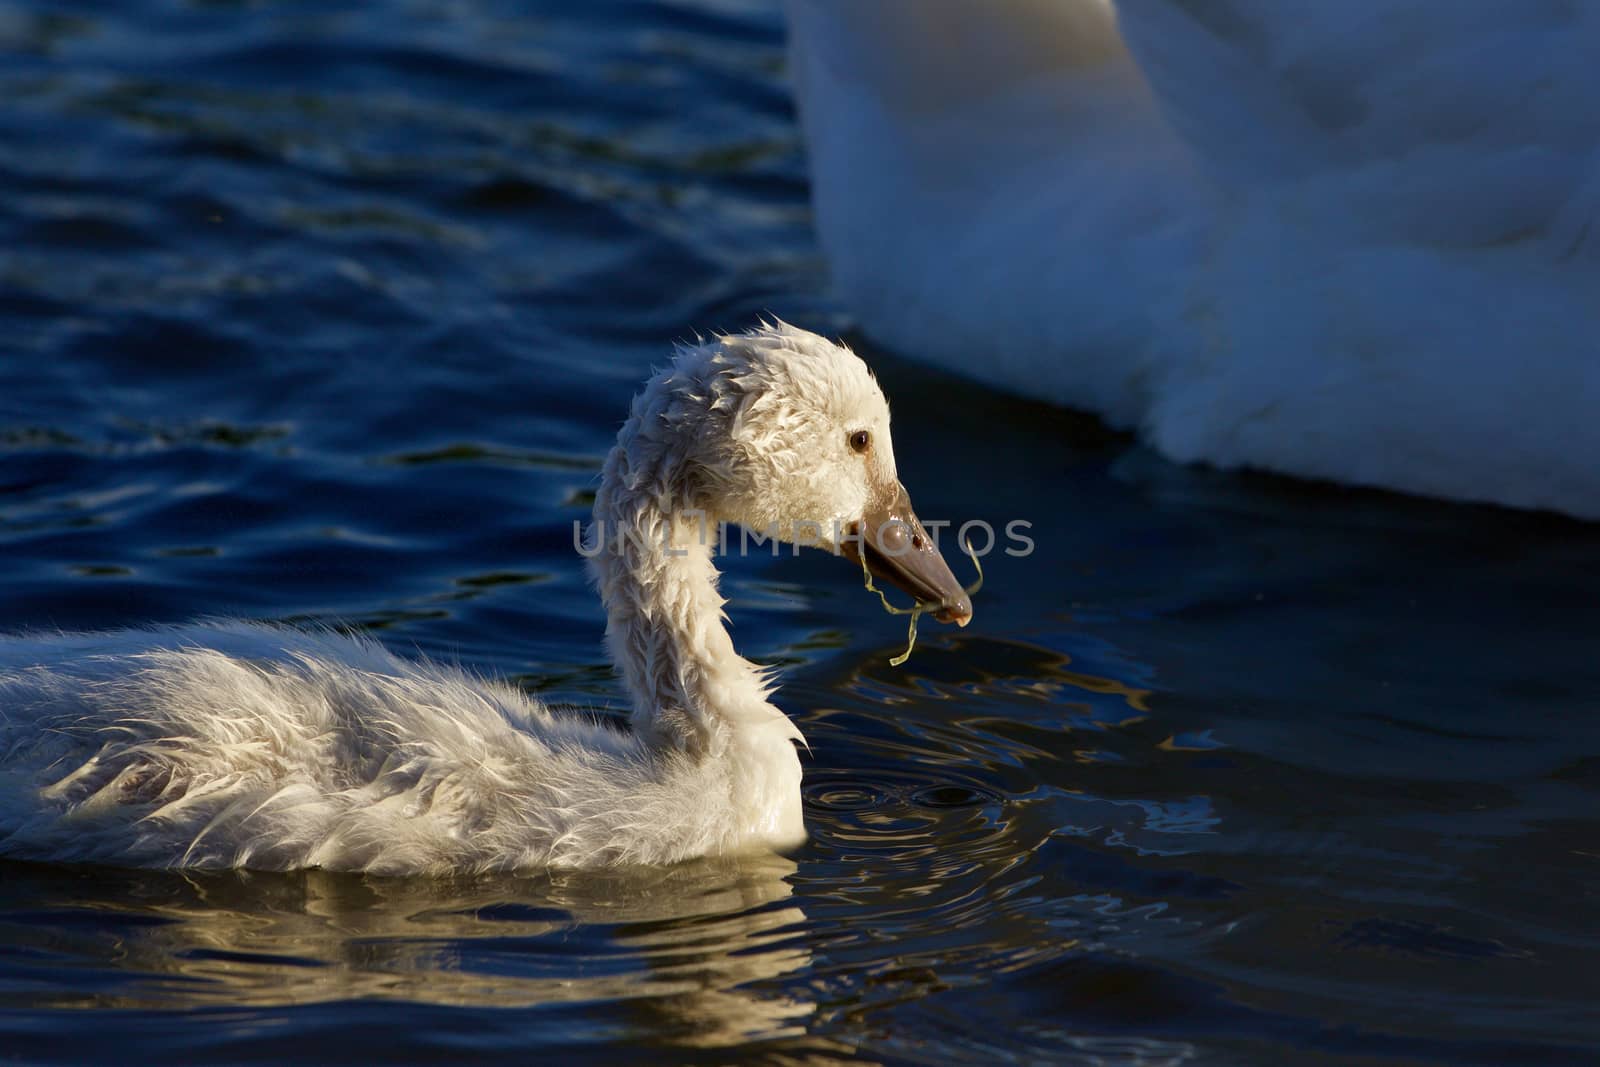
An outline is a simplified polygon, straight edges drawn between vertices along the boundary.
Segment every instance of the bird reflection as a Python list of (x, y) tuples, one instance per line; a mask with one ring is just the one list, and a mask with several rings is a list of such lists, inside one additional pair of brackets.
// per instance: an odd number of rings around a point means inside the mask
[[(581, 1005), (588, 1014), (609, 1003), (609, 1023), (688, 1047), (715, 1047), (801, 1035), (814, 1007), (774, 981), (810, 963), (800, 930), (806, 919), (786, 880), (796, 865), (780, 855), (759, 855), (627, 871), (561, 872), (451, 880), (387, 879), (309, 871), (288, 874), (83, 871), (7, 863), (0, 881), (0, 938), (19, 954), (54, 962), (36, 969), (35, 1007), (125, 1009), (288, 1006), (371, 998), (479, 1008)], [(99, 981), (85, 982), (82, 966), (100, 969)], [(78, 965), (63, 972), (63, 957)]]

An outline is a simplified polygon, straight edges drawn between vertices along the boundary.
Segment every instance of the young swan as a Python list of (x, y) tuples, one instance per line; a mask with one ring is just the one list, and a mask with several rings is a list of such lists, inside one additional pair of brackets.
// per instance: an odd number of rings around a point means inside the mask
[(857, 356), (812, 334), (779, 323), (684, 349), (638, 396), (605, 466), (590, 532), (591, 564), (608, 616), (607, 643), (633, 700), (631, 733), (550, 710), (515, 689), (438, 665), (400, 660), (367, 641), (236, 623), (147, 631), (0, 638), (0, 854), (30, 859), (163, 866), (337, 869), (397, 873), (670, 862), (699, 855), (795, 845), (803, 839), (796, 727), (771, 704), (762, 672), (736, 654), (723, 625), (710, 551), (719, 519), (843, 554), (900, 585), (941, 618), (965, 624), (971, 604), (916, 520), (896, 476), (885, 398)]

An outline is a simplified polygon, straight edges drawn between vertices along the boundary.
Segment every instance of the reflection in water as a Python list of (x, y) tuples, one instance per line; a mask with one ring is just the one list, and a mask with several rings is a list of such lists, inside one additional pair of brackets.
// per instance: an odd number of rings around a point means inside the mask
[[(137, 1009), (272, 1008), (372, 998), (428, 1005), (496, 1007), (629, 1005), (630, 1026), (682, 1046), (717, 1047), (800, 1035), (813, 1006), (775, 983), (811, 959), (800, 935), (805, 919), (784, 879), (796, 869), (791, 860), (769, 855), (622, 872), (562, 872), (451, 881), (367, 878), (314, 871), (292, 874), (63, 871), (41, 866), (7, 864), (0, 878), (0, 940), (14, 963), (4, 1001), (56, 1009)], [(27, 981), (21, 980), (16, 963), (26, 960)], [(85, 967), (98, 971), (96, 981), (85, 982)]]

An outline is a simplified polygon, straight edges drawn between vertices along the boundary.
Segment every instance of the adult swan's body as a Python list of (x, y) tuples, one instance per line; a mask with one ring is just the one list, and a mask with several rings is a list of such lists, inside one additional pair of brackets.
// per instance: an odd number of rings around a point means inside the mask
[(789, 0), (793, 76), (809, 146), (817, 227), (841, 291), (870, 333), (894, 347), (1026, 395), (1100, 413), (1174, 457), (1600, 518), (1600, 107), (1600, 5), (1533, 0), (1204, 0)]
[(683, 350), (639, 395), (607, 461), (595, 507), (593, 570), (608, 614), (607, 642), (634, 702), (631, 733), (547, 710), (514, 689), (439, 666), (407, 662), (359, 640), (238, 624), (99, 634), (0, 637), (0, 854), (33, 859), (175, 866), (345, 869), (396, 872), (667, 862), (699, 855), (796, 844), (803, 838), (795, 726), (769, 702), (761, 672), (736, 654), (722, 623), (707, 529), (723, 519), (859, 557), (949, 621), (967, 622), (971, 604), (919, 527), (895, 472), (886, 401), (859, 358), (813, 334), (779, 325)]

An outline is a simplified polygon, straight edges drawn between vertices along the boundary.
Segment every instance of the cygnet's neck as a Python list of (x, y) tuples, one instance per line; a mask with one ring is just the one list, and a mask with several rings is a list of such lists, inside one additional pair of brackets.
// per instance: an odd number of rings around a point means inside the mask
[(737, 654), (724, 625), (711, 546), (717, 531), (716, 517), (703, 512), (691, 465), (683, 455), (683, 443), (637, 406), (605, 465), (590, 531), (591, 564), (607, 614), (607, 645), (632, 697), (634, 730), (656, 746), (702, 756), (721, 756), (738, 736), (778, 729), (780, 739), (799, 738), (798, 730), (767, 699), (768, 690), (760, 670)]

